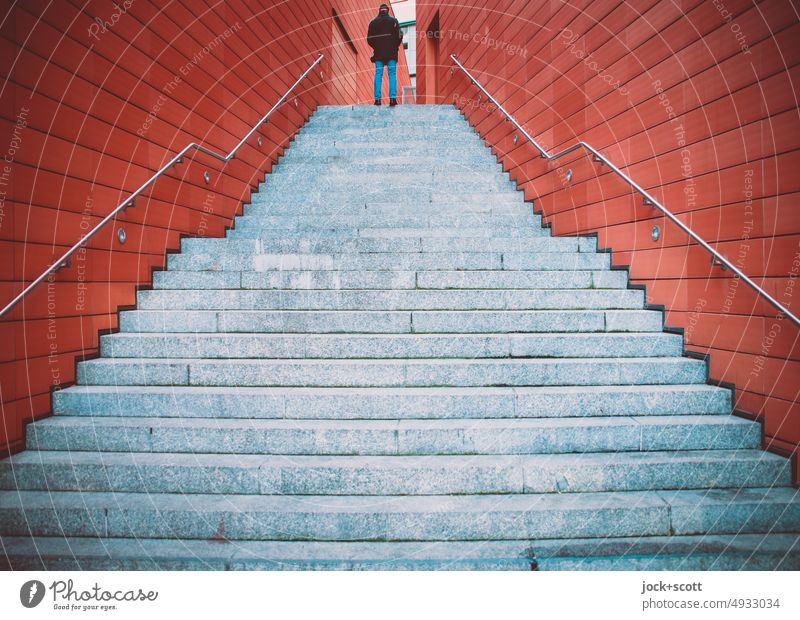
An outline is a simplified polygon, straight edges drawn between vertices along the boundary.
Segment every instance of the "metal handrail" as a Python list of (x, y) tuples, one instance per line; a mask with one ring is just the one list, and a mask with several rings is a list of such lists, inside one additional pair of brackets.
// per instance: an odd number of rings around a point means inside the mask
[(139, 196), (173, 165), (179, 163), (190, 150), (195, 149), (225, 163), (233, 159), (239, 149), (258, 129), (286, 99), (289, 95), (323, 58), (325, 54), (320, 54), (317, 58), (261, 119), (238, 143), (227, 155), (221, 155), (199, 144), (192, 142), (185, 147), (135, 191), (130, 195), (37, 278), (28, 285), (9, 303), (0, 312), (0, 318), (4, 316), (30, 292), (51, 274), (67, 264), (70, 257), (76, 252), (120, 212), (133, 205), (134, 200)]
[(644, 203), (659, 210), (691, 238), (712, 255), (712, 264), (718, 264), (731, 271), (749, 286), (794, 323), (800, 327), (800, 319), (746, 275), (661, 204), (656, 199), (593, 147), (585, 142), (581, 141), (551, 155), (527, 132), (479, 82), (463, 65), (457, 58), (455, 54), (451, 54), (451, 58), (454, 62), (469, 78), (473, 84), (479, 88), (506, 117), (540, 153), (542, 158), (552, 161), (578, 149), (582, 148), (592, 154), (594, 161), (598, 161), (604, 164), (618, 176), (628, 183), (633, 189), (643, 197)]

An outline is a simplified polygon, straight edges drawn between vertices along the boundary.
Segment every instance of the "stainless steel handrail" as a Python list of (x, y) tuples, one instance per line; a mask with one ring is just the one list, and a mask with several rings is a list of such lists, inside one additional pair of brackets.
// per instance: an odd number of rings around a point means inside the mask
[(190, 150), (195, 149), (223, 162), (231, 161), (239, 149), (258, 129), (286, 99), (289, 95), (323, 58), (325, 54), (320, 54), (317, 58), (261, 119), (238, 143), (227, 155), (221, 155), (197, 143), (190, 143), (154, 174), (134, 192), (130, 195), (37, 278), (28, 285), (9, 303), (0, 312), (0, 318), (4, 316), (30, 292), (51, 274), (66, 264), (70, 257), (76, 252), (120, 212), (133, 205), (134, 200), (172, 166), (178, 163)]
[(712, 255), (712, 264), (720, 264), (732, 272), (794, 323), (800, 327), (800, 319), (746, 275), (661, 204), (656, 199), (593, 147), (585, 142), (581, 141), (551, 155), (531, 136), (477, 80), (463, 65), (453, 53), (451, 58), (454, 62), (469, 78), (473, 84), (479, 88), (506, 117), (540, 153), (542, 158), (552, 161), (578, 149), (582, 148), (592, 154), (594, 160), (602, 162), (618, 176), (624, 180), (638, 193), (642, 196), (646, 204), (659, 210), (692, 239)]

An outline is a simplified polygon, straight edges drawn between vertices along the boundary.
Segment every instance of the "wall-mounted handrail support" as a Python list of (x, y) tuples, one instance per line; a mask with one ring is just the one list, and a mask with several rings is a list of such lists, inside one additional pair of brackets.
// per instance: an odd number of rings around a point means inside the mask
[(592, 146), (581, 141), (553, 154), (548, 153), (485, 88), (464, 66), (455, 55), (451, 53), (451, 59), (466, 75), (469, 79), (521, 133), (539, 152), (542, 158), (552, 161), (579, 149), (583, 149), (592, 155), (592, 159), (605, 165), (618, 176), (626, 182), (639, 194), (643, 197), (643, 203), (660, 211), (694, 241), (712, 255), (712, 265), (716, 265), (728, 270), (734, 274), (779, 311), (779, 319), (781, 314), (800, 327), (800, 319), (712, 247), (709, 244), (621, 170)]
[(126, 198), (64, 254), (54, 262), (38, 277), (29, 284), (0, 311), (0, 318), (9, 312), (29, 293), (53, 273), (62, 267), (69, 264), (69, 258), (83, 246), (121, 212), (134, 205), (134, 201), (161, 176), (174, 165), (182, 162), (184, 156), (193, 149), (197, 150), (225, 163), (233, 159), (240, 148), (269, 118), (278, 107), (286, 100), (289, 95), (308, 74), (322, 61), (324, 54), (320, 54), (316, 59), (272, 107), (250, 130), (227, 155), (219, 154), (202, 145), (192, 142), (182, 149), (135, 191)]

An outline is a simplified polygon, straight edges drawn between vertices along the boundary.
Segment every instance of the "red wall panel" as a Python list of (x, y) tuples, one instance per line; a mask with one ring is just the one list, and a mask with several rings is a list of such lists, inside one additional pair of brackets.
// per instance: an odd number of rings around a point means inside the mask
[[(724, 4), (691, 0), (678, 3), (575, 0), (569, 3), (530, 3), (519, 0), (496, 0), (486, 3), (417, 2), (420, 33), (438, 20), (438, 37), (427, 36), (418, 47), (418, 89), (421, 102), (454, 102), (489, 144), (556, 235), (598, 234), (599, 246), (613, 250), (613, 264), (629, 266), (632, 280), (647, 287), (647, 302), (666, 306), (666, 325), (684, 328), (688, 350), (710, 354), (710, 378), (736, 384), (736, 407), (762, 419), (768, 445), (797, 453), (800, 440), (800, 331), (737, 279), (710, 263), (710, 257), (673, 224), (634, 195), (626, 184), (580, 151), (547, 163), (514, 129), (449, 60), (453, 53), (537, 141), (552, 153), (583, 139), (596, 147), (783, 304), (797, 310), (795, 284), (800, 268), (800, 216), (795, 208), (800, 190), (800, 116), (797, 105), (800, 74), (800, 26), (795, 5), (787, 0), (726, 0)], [(655, 224), (661, 229), (657, 242), (650, 237)]]
[[(181, 235), (221, 236), (293, 136), (318, 104), (360, 104), (371, 100), (372, 64), (364, 36), (378, 5), (364, 0), (227, 0), (223, 3), (206, 0), (137, 0), (121, 15), (113, 3), (97, 0), (29, 0), (0, 10), (0, 156), (10, 156), (0, 167), (0, 306), (8, 301), (185, 145), (194, 141), (222, 153), (229, 152), (321, 52), (327, 57), (258, 131), (262, 145), (253, 137), (226, 166), (197, 153), (169, 171), (111, 226), (96, 236), (52, 282), (45, 282), (0, 322), (0, 398), (2, 405), (0, 452), (17, 450), (23, 445), (24, 423), (50, 412), (50, 390), (74, 382), (75, 359), (97, 353), (98, 331), (116, 328), (118, 307), (135, 303), (135, 287), (149, 284), (153, 268), (164, 268), (166, 252), (179, 249)], [(344, 43), (332, 18), (335, 10), (354, 45)], [(403, 57), (397, 74), (401, 85), (410, 83)], [(116, 227), (124, 226), (128, 240), (122, 246), (116, 237)]]

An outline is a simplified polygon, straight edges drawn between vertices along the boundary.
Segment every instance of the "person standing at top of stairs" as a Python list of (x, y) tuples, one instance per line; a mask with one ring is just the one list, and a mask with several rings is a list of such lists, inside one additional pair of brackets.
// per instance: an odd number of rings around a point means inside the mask
[(368, 29), (367, 42), (373, 50), (371, 61), (375, 63), (374, 93), (374, 105), (381, 106), (383, 69), (387, 67), (388, 73), (390, 106), (397, 106), (397, 94), (396, 71), (398, 56), (398, 48), (402, 42), (403, 36), (398, 20), (389, 14), (389, 8), (387, 4), (380, 4), (378, 15), (370, 22)]

